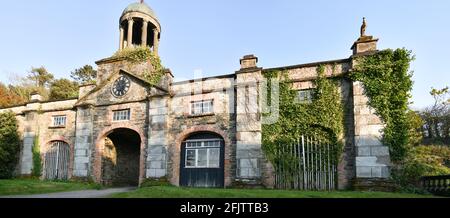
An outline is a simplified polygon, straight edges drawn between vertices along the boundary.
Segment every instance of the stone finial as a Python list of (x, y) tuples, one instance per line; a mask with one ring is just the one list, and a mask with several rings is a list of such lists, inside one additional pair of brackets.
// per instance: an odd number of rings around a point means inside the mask
[(367, 24), (366, 19), (364, 16), (360, 32), (360, 36), (356, 42), (355, 42), (351, 48), (353, 51), (353, 55), (355, 55), (368, 52), (375, 51), (377, 50), (377, 45), (378, 39), (377, 39), (372, 36), (366, 35)]
[(365, 34), (367, 26), (366, 19), (367, 18), (363, 17), (363, 24), (362, 22), (360, 37), (363, 37), (367, 35)]
[(258, 59), (257, 57), (252, 54), (253, 55), (246, 55), (241, 59), (240, 60), (241, 69), (255, 68), (257, 67)]
[(42, 96), (37, 92), (32, 92), (30, 95), (30, 101), (33, 102), (38, 102), (42, 101)]

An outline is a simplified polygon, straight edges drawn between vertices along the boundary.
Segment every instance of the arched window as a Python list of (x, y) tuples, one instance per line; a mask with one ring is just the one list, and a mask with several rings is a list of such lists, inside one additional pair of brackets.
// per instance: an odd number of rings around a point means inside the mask
[(44, 175), (45, 179), (52, 180), (67, 180), (68, 178), (69, 165), (70, 153), (70, 148), (68, 144), (62, 141), (53, 141), (50, 148), (45, 155), (44, 170)]

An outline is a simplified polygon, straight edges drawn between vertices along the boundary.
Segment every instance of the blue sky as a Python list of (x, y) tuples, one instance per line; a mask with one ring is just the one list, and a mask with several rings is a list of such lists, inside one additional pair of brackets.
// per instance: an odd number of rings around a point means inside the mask
[[(419, 108), (433, 103), (429, 93), (431, 87), (441, 88), (450, 85), (450, 74), (448, 66), (450, 62), (450, 1), (444, 0), (399, 0), (395, 1), (387, 0), (368, 1), (352, 0), (333, 1), (319, 0), (310, 1), (290, 0), (188, 0), (147, 0), (146, 2), (156, 11), (162, 26), (160, 53), (164, 65), (172, 70), (177, 80), (192, 79), (195, 71), (201, 70), (203, 76), (211, 76), (232, 73), (239, 68), (239, 58), (247, 54), (254, 54), (259, 57), (261, 67), (273, 67), (349, 57), (351, 53), (350, 48), (358, 36), (362, 17), (367, 17), (368, 23), (367, 33), (379, 38), (379, 49), (404, 47), (413, 51), (417, 58), (413, 65), (415, 85), (413, 92), (414, 107)], [(81, 0), (73, 1), (41, 0), (37, 1), (22, 0), (20, 1), (2, 1), (0, 17), (2, 21), (0, 63), (0, 81), (7, 83), (12, 81), (13, 75), (25, 75), (34, 66), (44, 66), (58, 77), (68, 77), (71, 71), (86, 64), (94, 65), (95, 61), (112, 55), (118, 49), (118, 20), (123, 9), (136, 0)]]

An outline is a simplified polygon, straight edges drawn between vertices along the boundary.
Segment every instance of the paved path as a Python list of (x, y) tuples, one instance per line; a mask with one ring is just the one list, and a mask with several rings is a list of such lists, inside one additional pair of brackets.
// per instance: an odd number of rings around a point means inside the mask
[(47, 194), (27, 195), (5, 196), (0, 196), (0, 198), (103, 198), (107, 197), (112, 194), (119, 193), (127, 192), (136, 189), (136, 187), (127, 187), (125, 188), (114, 188), (102, 190), (89, 190), (77, 191), (67, 192), (51, 193)]

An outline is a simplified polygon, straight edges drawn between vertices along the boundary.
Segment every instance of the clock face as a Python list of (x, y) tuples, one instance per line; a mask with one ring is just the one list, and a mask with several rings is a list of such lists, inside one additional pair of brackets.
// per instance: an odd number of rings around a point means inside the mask
[(130, 81), (127, 77), (123, 76), (120, 76), (114, 83), (112, 89), (112, 93), (117, 97), (121, 97), (123, 96), (129, 91), (130, 87)]

